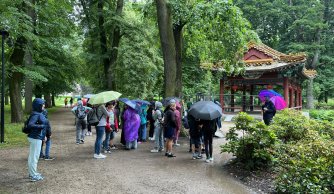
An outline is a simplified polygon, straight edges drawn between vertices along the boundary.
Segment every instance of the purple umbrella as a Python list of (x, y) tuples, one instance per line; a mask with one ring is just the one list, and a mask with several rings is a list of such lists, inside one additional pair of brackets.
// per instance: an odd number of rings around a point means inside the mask
[(258, 96), (259, 96), (259, 97), (261, 101), (265, 101), (265, 97), (269, 97), (270, 98), (274, 96), (277, 96), (282, 97), (282, 95), (278, 93), (273, 90), (261, 90)]
[(277, 111), (278, 110), (284, 110), (282, 109), (286, 108), (286, 103), (284, 99), (282, 97), (278, 96), (272, 96), (270, 99), (270, 101), (272, 101)]

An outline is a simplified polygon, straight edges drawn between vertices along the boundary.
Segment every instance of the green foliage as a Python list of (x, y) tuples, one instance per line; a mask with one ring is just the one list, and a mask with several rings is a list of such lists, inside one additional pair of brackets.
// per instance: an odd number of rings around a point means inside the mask
[(333, 193), (334, 191), (333, 184), (334, 186), (334, 151), (333, 153), (334, 143), (332, 140), (325, 140), (318, 136), (317, 132), (311, 130), (306, 133), (305, 139), (296, 143), (283, 145), (278, 153), (279, 166), (277, 168), (278, 175), (275, 180), (276, 190), (279, 193)]
[(334, 110), (317, 110), (313, 109), (309, 111), (310, 115), (311, 118), (319, 120), (324, 120), (332, 122), (334, 119)]
[(237, 161), (243, 163), (247, 169), (254, 169), (266, 167), (271, 164), (274, 160), (273, 155), (273, 151), (276, 141), (276, 137), (273, 131), (267, 128), (265, 124), (262, 122), (255, 121), (253, 118), (245, 113), (239, 113), (235, 120), (235, 127), (230, 128), (229, 132), (226, 134), (226, 138), (229, 142), (221, 146), (223, 152), (227, 152), (231, 153), (235, 156)]
[(271, 125), (270, 124), (270, 129), (274, 130), (276, 135), (278, 139), (282, 140), (283, 142), (298, 141), (303, 138), (306, 132), (306, 131), (310, 129), (310, 125), (309, 120), (305, 117), (301, 115), (301, 112), (287, 109), (286, 109), (275, 115), (275, 116)]

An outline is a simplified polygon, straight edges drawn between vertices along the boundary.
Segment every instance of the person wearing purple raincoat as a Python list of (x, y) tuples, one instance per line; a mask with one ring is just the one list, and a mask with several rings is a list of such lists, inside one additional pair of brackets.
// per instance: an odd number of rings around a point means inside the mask
[(127, 150), (132, 149), (136, 149), (137, 147), (138, 131), (140, 124), (140, 118), (138, 114), (137, 115), (137, 111), (130, 107), (128, 107), (124, 113), (123, 117), (124, 119), (124, 135), (126, 143), (126, 148)]

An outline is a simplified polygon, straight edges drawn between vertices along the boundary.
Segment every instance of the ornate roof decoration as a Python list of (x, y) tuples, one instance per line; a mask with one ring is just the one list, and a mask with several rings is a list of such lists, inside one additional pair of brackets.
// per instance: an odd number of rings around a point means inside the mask
[(303, 68), (302, 74), (307, 77), (310, 78), (314, 78), (318, 75), (317, 74), (316, 70), (309, 69)]
[[(248, 57), (249, 58), (244, 59), (244, 61), (246, 65), (246, 67), (257, 66), (265, 66), (269, 65), (269, 66), (275, 63), (285, 63), (285, 65), (289, 65), (289, 63), (302, 63), (306, 61), (306, 54), (304, 53), (290, 54), (288, 55), (275, 50), (266, 45), (262, 43), (258, 43), (250, 42), (248, 45), (248, 52), (244, 55)], [(266, 55), (266, 58), (262, 57)], [(250, 58), (252, 59), (247, 59)]]

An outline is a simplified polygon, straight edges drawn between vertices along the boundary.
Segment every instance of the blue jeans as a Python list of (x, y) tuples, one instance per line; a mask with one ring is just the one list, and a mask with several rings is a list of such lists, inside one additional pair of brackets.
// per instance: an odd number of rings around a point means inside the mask
[(146, 130), (147, 132), (146, 124), (141, 124), (139, 129), (139, 133), (138, 136), (139, 140), (144, 141), (146, 141)]
[(29, 138), (28, 136), (28, 140), (30, 143), (30, 147), (28, 161), (28, 171), (30, 176), (35, 177), (33, 176), (38, 176), (39, 174), (37, 171), (37, 166), (39, 158), (42, 142), (42, 140), (38, 139)]
[(102, 141), (105, 130), (105, 126), (96, 126), (96, 134), (95, 149), (95, 154), (100, 154), (101, 150)]
[[(50, 136), (45, 142), (45, 156), (44, 154), (45, 157), (49, 157), (50, 155), (51, 140)], [(40, 154), (40, 156), (43, 156), (43, 144), (42, 143)]]
[(109, 150), (110, 138), (110, 134), (114, 132), (111, 131), (110, 132), (106, 132), (105, 135), (104, 145), (103, 146), (105, 150)]
[(156, 143), (155, 147), (156, 149), (160, 149), (160, 150), (164, 148), (164, 144), (163, 131), (161, 127), (159, 126), (160, 127), (155, 127), (154, 131), (155, 137), (155, 145)]

